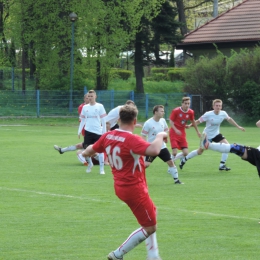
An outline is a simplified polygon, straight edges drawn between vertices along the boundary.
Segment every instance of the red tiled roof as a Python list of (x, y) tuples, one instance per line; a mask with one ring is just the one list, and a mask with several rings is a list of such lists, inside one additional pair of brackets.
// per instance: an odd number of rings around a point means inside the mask
[(207, 43), (230, 42), (245, 41), (260, 41), (260, 0), (246, 0), (235, 7), (222, 14), (193, 31), (187, 34), (184, 39), (183, 42), (178, 44), (179, 46), (184, 45), (196, 44)]

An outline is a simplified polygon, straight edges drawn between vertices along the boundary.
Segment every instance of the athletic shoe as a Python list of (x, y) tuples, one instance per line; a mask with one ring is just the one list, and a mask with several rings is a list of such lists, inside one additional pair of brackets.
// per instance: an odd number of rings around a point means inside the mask
[(103, 175), (105, 174), (105, 171), (100, 171), (100, 174)]
[(56, 150), (61, 154), (65, 153), (61, 151), (61, 147), (60, 147), (56, 145), (54, 145), (54, 149)]
[(146, 260), (162, 260), (160, 257), (150, 258), (148, 256)]
[(123, 256), (122, 258), (117, 258), (114, 253), (115, 252), (110, 252), (107, 257), (108, 260), (123, 260)]
[(179, 165), (180, 169), (183, 169), (183, 167), (186, 161), (183, 159), (182, 158)]
[(178, 179), (179, 180), (177, 180), (173, 183), (178, 184), (185, 184), (183, 183)]
[(83, 165), (88, 166), (88, 164), (85, 159), (86, 158), (81, 155), (83, 154), (77, 154), (78, 159)]
[(227, 168), (225, 164), (220, 167), (219, 168), (220, 171), (228, 171), (232, 169), (228, 167)]
[(202, 133), (200, 140), (200, 148), (204, 150), (204, 149), (208, 149), (209, 143), (209, 142), (207, 138), (207, 134), (206, 133)]
[(86, 171), (86, 173), (90, 173), (93, 166), (93, 163), (92, 163), (88, 165)]

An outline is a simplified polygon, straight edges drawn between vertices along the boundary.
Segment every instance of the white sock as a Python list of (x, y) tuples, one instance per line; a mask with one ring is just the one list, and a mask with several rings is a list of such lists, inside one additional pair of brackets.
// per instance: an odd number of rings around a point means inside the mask
[(208, 149), (210, 150), (217, 151), (221, 153), (229, 153), (231, 148), (231, 145), (230, 144), (220, 143), (209, 143)]
[(79, 161), (84, 164), (86, 161), (84, 157), (83, 157), (81, 153), (78, 153), (77, 156)]
[(156, 232), (155, 232), (151, 235), (145, 240), (147, 252), (147, 257), (150, 258), (158, 258), (159, 256), (158, 244), (157, 241)]
[(183, 153), (181, 152), (179, 153), (175, 156), (173, 156), (173, 161), (174, 161), (182, 157), (183, 157)]
[(98, 154), (99, 158), (100, 171), (104, 171), (104, 153), (100, 153)]
[(118, 258), (122, 258), (123, 255), (127, 253), (138, 245), (145, 240), (148, 236), (145, 230), (141, 227), (139, 229), (135, 230), (119, 248), (114, 251), (115, 256)]
[(193, 157), (198, 156), (198, 152), (199, 151), (195, 150), (191, 152), (185, 157), (183, 157), (187, 160), (193, 158)]
[(64, 152), (62, 153), (69, 151), (73, 151), (77, 150), (76, 146), (74, 145), (69, 146), (64, 148), (61, 148), (61, 152)]
[(86, 157), (86, 161), (88, 162), (88, 166), (91, 166), (92, 168), (93, 164), (91, 157)]
[(170, 167), (169, 166), (168, 171), (175, 180), (177, 178), (178, 180), (178, 171), (176, 166), (172, 166), (174, 167)]
[(221, 161), (226, 162), (226, 161), (228, 157), (228, 153), (222, 153), (221, 160)]

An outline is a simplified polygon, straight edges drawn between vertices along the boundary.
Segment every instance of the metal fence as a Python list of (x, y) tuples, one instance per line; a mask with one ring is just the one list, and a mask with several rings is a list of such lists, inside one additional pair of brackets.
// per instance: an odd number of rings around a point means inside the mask
[[(55, 91), (33, 90), (27, 91), (17, 90), (13, 91), (5, 90), (0, 91), (0, 117), (7, 117), (30, 116), (38, 117), (57, 116), (78, 116), (77, 109), (79, 105), (83, 102), (83, 97), (87, 90), (85, 87), (82, 91), (73, 91), (72, 110), (70, 107), (70, 95), (69, 91)], [(113, 108), (124, 103), (129, 99), (133, 100), (136, 104), (138, 108), (140, 118), (146, 119), (152, 116), (152, 108), (156, 105), (160, 104), (165, 106), (165, 118), (168, 118), (173, 108), (181, 105), (181, 100), (184, 95), (183, 93), (153, 94), (138, 94), (133, 91), (96, 91), (97, 95), (97, 101), (103, 104), (108, 113)], [(199, 115), (201, 112), (200, 96), (191, 96), (191, 106)]]

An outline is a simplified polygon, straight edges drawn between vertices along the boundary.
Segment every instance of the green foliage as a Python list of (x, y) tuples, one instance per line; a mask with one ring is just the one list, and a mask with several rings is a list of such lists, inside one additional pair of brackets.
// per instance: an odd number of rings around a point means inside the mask
[(188, 59), (186, 69), (183, 74), (185, 81), (185, 91), (189, 93), (202, 95), (206, 99), (212, 99), (219, 98), (230, 107), (236, 111), (249, 116), (259, 117), (260, 105), (260, 95), (259, 91), (260, 81), (260, 47), (255, 47), (253, 50), (241, 49), (240, 52), (231, 51), (231, 56), (227, 57), (218, 51), (218, 55), (212, 58), (204, 57), (200, 57), (198, 61), (194, 61), (193, 59)]
[(180, 80), (184, 80), (183, 74), (185, 69), (186, 68), (176, 68), (172, 69), (169, 69), (168, 72), (168, 77), (170, 81)]
[(167, 80), (167, 76), (163, 73), (153, 73), (152, 76), (153, 80), (158, 81), (160, 81)]
[[(114, 69), (116, 70), (111, 70), (110, 74), (112, 77), (113, 78), (117, 77), (118, 78), (122, 79), (123, 80), (127, 80), (131, 77), (132, 73), (130, 70)], [(111, 75), (112, 73), (113, 75), (113, 76)]]

